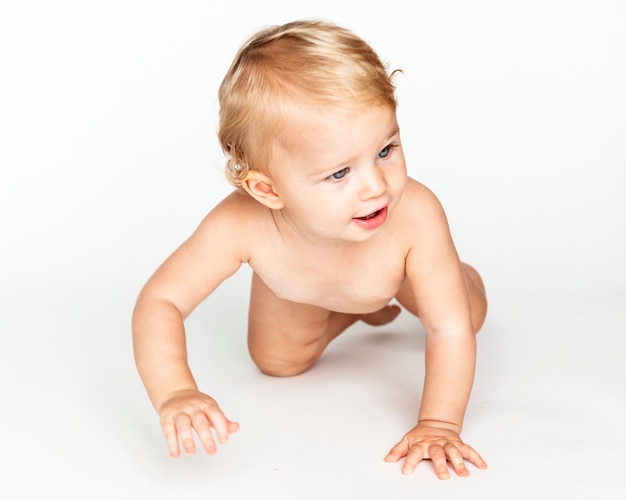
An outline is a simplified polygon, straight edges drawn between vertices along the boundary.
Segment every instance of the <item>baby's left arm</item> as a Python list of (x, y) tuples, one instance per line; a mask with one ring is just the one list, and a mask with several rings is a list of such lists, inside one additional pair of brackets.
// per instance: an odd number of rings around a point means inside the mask
[(476, 342), (471, 317), (469, 296), (462, 265), (457, 255), (443, 210), (435, 196), (424, 187), (417, 212), (420, 216), (414, 249), (408, 254), (406, 266), (407, 276), (412, 289), (420, 319), (426, 331), (425, 374), (423, 396), (417, 424), (391, 450), (384, 460), (394, 463), (404, 457), (403, 473), (410, 474), (421, 460), (428, 459), (432, 461), (439, 479), (449, 478), (447, 462), (451, 463), (456, 473), (462, 477), (469, 474), (464, 462), (465, 458), (480, 468), (486, 468), (486, 464), (477, 452), (461, 440), (460, 433), (473, 382), (476, 354)]
[(406, 456), (402, 471), (406, 474), (410, 474), (421, 460), (430, 458), (440, 479), (447, 479), (449, 475), (447, 462), (450, 462), (456, 473), (463, 478), (469, 474), (465, 464), (465, 458), (480, 468), (486, 468), (486, 463), (475, 450), (461, 440), (460, 435), (465, 410), (469, 397), (474, 373), (474, 342), (468, 335), (428, 333), (426, 344), (426, 370), (423, 396), (417, 425), (406, 434), (391, 450), (384, 460), (394, 462)]

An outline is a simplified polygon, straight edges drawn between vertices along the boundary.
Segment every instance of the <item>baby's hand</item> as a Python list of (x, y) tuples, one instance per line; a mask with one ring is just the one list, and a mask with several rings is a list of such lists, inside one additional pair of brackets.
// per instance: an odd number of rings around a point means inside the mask
[(187, 454), (193, 454), (196, 450), (192, 432), (192, 428), (199, 438), (204, 448), (208, 454), (214, 454), (217, 450), (211, 429), (213, 428), (220, 443), (226, 443), (230, 434), (238, 430), (239, 424), (227, 419), (213, 398), (196, 390), (184, 390), (172, 394), (170, 398), (164, 402), (158, 410), (160, 416), (161, 426), (165, 436), (170, 455), (175, 458), (180, 456), (179, 437)]
[(439, 479), (449, 479), (449, 474), (447, 463), (449, 461), (457, 474), (462, 477), (468, 476), (469, 472), (465, 465), (465, 458), (481, 469), (487, 469), (487, 464), (477, 452), (467, 444), (463, 443), (458, 433), (446, 428), (444, 424), (433, 421), (421, 422), (404, 436), (402, 440), (393, 447), (385, 458), (386, 462), (396, 462), (406, 456), (402, 470), (403, 474), (411, 474), (419, 462), (424, 459), (430, 459), (434, 465), (435, 471)]

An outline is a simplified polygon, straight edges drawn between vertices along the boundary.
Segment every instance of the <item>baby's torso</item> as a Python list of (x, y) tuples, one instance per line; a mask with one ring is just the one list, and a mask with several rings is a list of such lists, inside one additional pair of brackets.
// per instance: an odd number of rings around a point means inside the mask
[(388, 303), (397, 293), (404, 280), (404, 268), (405, 256), (400, 248), (389, 245), (385, 248), (374, 245), (355, 252), (348, 257), (336, 255), (334, 259), (322, 254), (316, 255), (314, 249), (306, 255), (292, 251), (288, 246), (266, 249), (267, 251), (255, 252), (255, 256), (249, 263), (252, 268), (272, 291), (281, 298), (296, 302), (309, 304), (340, 312), (361, 313), (376, 311)]
[(332, 249), (324, 245), (306, 244), (285, 238), (277, 229), (274, 220), (262, 221), (256, 227), (252, 251), (248, 263), (254, 271), (277, 296), (290, 301), (309, 304), (339, 312), (364, 313), (376, 311), (385, 305), (397, 294), (405, 279), (405, 265), (409, 246), (401, 217), (392, 213), (380, 232), (365, 241)]
[(277, 296), (290, 301), (309, 304), (339, 312), (358, 313), (372, 312), (380, 309), (396, 296), (406, 279), (406, 263), (409, 252), (419, 251), (417, 243), (427, 233), (422, 224), (425, 206), (423, 202), (425, 188), (415, 181), (411, 181), (401, 199), (379, 232), (361, 242), (350, 245), (328, 245), (311, 243), (305, 244), (282, 233), (271, 211), (245, 194), (236, 194), (230, 197), (226, 211), (234, 215), (230, 222), (239, 228), (236, 237), (241, 253), (241, 257)]

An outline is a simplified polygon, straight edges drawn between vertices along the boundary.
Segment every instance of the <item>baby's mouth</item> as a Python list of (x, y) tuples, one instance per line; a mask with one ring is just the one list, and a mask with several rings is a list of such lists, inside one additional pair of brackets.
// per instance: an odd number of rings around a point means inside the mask
[(377, 216), (383, 209), (380, 209), (368, 215), (361, 217), (357, 217), (357, 219), (362, 220), (367, 220)]
[(352, 219), (354, 223), (363, 228), (368, 230), (375, 229), (379, 227), (386, 221), (387, 217), (387, 213), (388, 207), (386, 206), (370, 214), (360, 217), (356, 217)]

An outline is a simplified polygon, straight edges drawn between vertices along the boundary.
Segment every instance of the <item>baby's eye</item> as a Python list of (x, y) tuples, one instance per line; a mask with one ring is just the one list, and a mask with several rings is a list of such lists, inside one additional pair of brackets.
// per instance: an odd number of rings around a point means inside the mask
[(392, 146), (390, 145), (386, 145), (378, 154), (378, 158), (384, 159), (384, 158), (388, 157), (391, 151)]
[(350, 170), (349, 166), (344, 168), (330, 175), (330, 179), (335, 180), (339, 180), (345, 177)]

